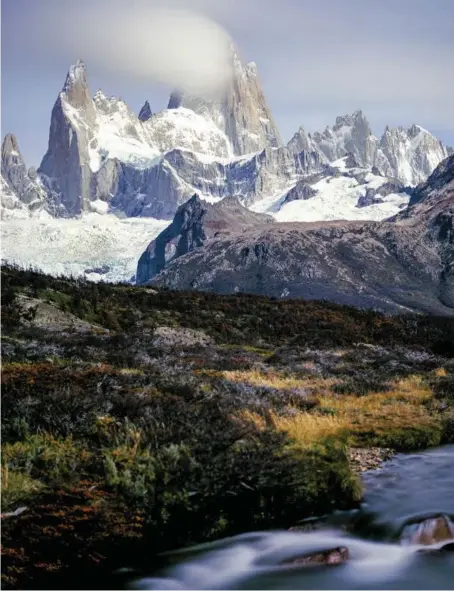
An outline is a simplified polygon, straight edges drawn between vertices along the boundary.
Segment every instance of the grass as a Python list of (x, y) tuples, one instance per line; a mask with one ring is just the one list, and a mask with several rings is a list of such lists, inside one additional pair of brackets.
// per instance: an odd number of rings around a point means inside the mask
[(302, 378), (277, 371), (271, 370), (265, 373), (259, 370), (245, 371), (238, 370), (236, 371), (224, 371), (220, 374), (227, 380), (234, 382), (240, 382), (260, 387), (271, 387), (281, 389), (308, 389), (318, 392), (330, 387), (336, 383), (336, 380), (332, 378), (326, 379), (311, 377)]
[(356, 445), (363, 445), (391, 447), (401, 450), (411, 450), (439, 444), (442, 436), (442, 424), (440, 419), (429, 412), (426, 404), (433, 398), (433, 392), (424, 379), (419, 376), (411, 376), (391, 384), (389, 391), (382, 393), (371, 392), (366, 396), (347, 395), (338, 397), (331, 395), (321, 397), (321, 403), (334, 409), (337, 416), (348, 424), (348, 429)]
[(2, 512), (6, 512), (16, 507), (18, 503), (26, 503), (31, 498), (44, 489), (44, 485), (38, 480), (32, 478), (26, 473), (16, 470), (11, 470), (7, 464), (1, 467), (1, 508)]
[[(271, 423), (279, 430), (284, 431), (302, 447), (306, 447), (327, 437), (348, 434), (352, 445), (391, 447), (402, 451), (422, 448), (439, 444), (443, 437), (443, 422), (440, 416), (432, 412), (429, 404), (434, 398), (434, 393), (426, 378), (419, 376), (410, 376), (390, 383), (387, 392), (377, 392), (371, 391), (366, 395), (340, 395), (333, 390), (338, 383), (337, 379), (313, 379), (292, 377), (274, 373), (265, 373), (257, 371), (225, 371), (222, 376), (234, 382), (243, 382), (263, 387), (304, 389), (317, 396), (318, 404), (311, 412), (304, 412), (293, 406), (291, 416), (280, 415), (271, 410), (266, 416), (256, 412), (244, 411), (241, 417), (248, 418), (259, 428), (264, 428)], [(446, 376), (446, 370), (439, 368), (431, 374), (441, 379)]]

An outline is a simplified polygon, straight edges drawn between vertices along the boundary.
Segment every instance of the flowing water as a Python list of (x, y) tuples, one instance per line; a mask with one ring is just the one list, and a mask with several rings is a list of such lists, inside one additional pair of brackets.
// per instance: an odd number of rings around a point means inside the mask
[[(180, 551), (174, 555), (177, 563), (154, 576), (133, 582), (129, 588), (136, 589), (454, 589), (454, 559), (453, 544), (447, 545), (450, 535), (454, 536), (454, 457), (454, 444), (415, 454), (399, 454), (381, 468), (364, 475), (365, 490), (364, 501), (359, 510), (337, 513), (327, 519), (327, 529), (309, 532), (289, 531), (274, 531), (250, 533)], [(296, 558), (339, 548), (348, 548), (348, 558), (337, 565), (318, 564), (312, 566), (290, 563)], [(435, 551), (444, 545), (444, 551)]]

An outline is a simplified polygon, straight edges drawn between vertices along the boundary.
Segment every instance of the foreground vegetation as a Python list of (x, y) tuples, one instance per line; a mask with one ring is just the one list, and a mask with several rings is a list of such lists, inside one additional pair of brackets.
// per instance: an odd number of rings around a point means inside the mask
[(380, 446), (406, 451), (454, 441), (454, 321), (448, 318), (392, 317), (321, 302), (279, 301), (248, 295), (225, 296), (98, 284), (52, 277), (8, 267), (2, 269), (2, 512), (9, 512), (26, 505), (24, 513), (3, 519), (3, 585), (8, 588), (118, 588), (119, 582), (109, 576), (118, 567), (150, 568), (152, 557), (167, 549), (253, 529), (290, 526), (302, 518), (354, 505), (361, 497), (360, 483), (349, 461), (349, 448)]

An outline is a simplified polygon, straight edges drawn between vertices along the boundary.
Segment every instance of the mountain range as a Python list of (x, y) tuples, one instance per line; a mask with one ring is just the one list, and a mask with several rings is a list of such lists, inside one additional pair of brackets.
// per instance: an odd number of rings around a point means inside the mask
[[(52, 216), (70, 218), (88, 212), (111, 213), (130, 217), (151, 217), (171, 220), (178, 208), (195, 193), (205, 200), (216, 201), (228, 196), (238, 196), (243, 204), (286, 221), (327, 217), (384, 219), (408, 203), (408, 188), (422, 182), (449, 153), (449, 149), (422, 127), (414, 125), (408, 129), (386, 129), (381, 139), (373, 135), (369, 123), (361, 111), (337, 118), (335, 124), (321, 133), (307, 134), (301, 126), (288, 144), (284, 145), (261, 88), (255, 63), (244, 65), (234, 50), (232, 56), (232, 79), (223, 96), (216, 102), (178, 92), (172, 93), (166, 109), (153, 113), (147, 100), (137, 116), (121, 99), (106, 96), (99, 90), (91, 97), (85, 65), (81, 60), (70, 69), (52, 110), (48, 148), (38, 169), (28, 170), (20, 154), (17, 139), (8, 133), (2, 145), (2, 185), (5, 189), (2, 201), (4, 218), (18, 208), (27, 214), (45, 211)], [(353, 194), (363, 211), (351, 211), (349, 205), (331, 208), (321, 204), (311, 216), (305, 203), (288, 205), (290, 201), (305, 201), (317, 195), (324, 201), (332, 199), (325, 183), (319, 184), (320, 179), (340, 175), (330, 165), (347, 154), (351, 154), (351, 162), (357, 170), (340, 192)], [(386, 194), (374, 198), (369, 189), (376, 189), (387, 184)], [(400, 195), (401, 199), (388, 199), (388, 195)]]

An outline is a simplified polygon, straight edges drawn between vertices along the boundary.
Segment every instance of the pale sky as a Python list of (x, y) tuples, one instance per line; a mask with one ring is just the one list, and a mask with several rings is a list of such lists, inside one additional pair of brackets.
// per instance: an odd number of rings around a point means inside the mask
[[(188, 10), (213, 20), (231, 37), (244, 61), (255, 61), (266, 97), (285, 142), (302, 125), (309, 131), (323, 130), (325, 126), (333, 124), (336, 117), (361, 108), (368, 118), (375, 133), (380, 135), (387, 124), (391, 126), (418, 124), (428, 129), (449, 145), (454, 145), (454, 0), (61, 0), (2, 0), (2, 114), (2, 136), (9, 131), (16, 134), (27, 165), (38, 165), (46, 150), (51, 110), (70, 64), (81, 58), (86, 62), (91, 93), (100, 88), (108, 95), (121, 96), (136, 113), (147, 99), (153, 111), (158, 111), (166, 107), (172, 83), (157, 80), (163, 60), (157, 44), (151, 42), (156, 36), (156, 14), (162, 7)], [(188, 47), (200, 40), (196, 30), (171, 37), (172, 67), (178, 69), (179, 55), (187, 57)]]

